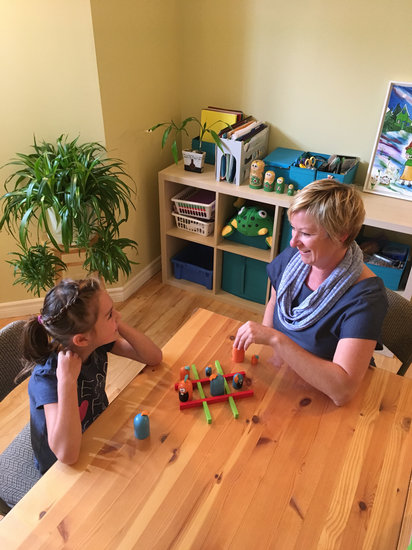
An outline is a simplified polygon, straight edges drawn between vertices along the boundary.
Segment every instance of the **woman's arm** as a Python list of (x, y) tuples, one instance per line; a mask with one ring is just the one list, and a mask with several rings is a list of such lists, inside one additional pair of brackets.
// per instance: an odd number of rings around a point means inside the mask
[(58, 402), (44, 405), (49, 447), (60, 461), (67, 464), (74, 464), (78, 459), (80, 450), (82, 431), (78, 402), (77, 381), (81, 367), (81, 360), (79, 356), (73, 352), (69, 351), (60, 351), (58, 355), (58, 363), (56, 372), (57, 380), (57, 394)]
[(339, 406), (348, 402), (354, 395), (359, 387), (368, 367), (376, 342), (371, 340), (366, 340), (351, 338), (346, 338), (339, 341), (332, 361), (322, 359), (304, 349), (282, 333), (272, 328), (250, 321), (240, 327), (235, 339), (234, 346), (246, 350), (252, 343), (268, 345), (272, 347), (277, 365), (284, 363), (288, 364), (293, 370), (307, 382), (327, 395)]
[(271, 286), (271, 291), (270, 298), (266, 306), (263, 318), (262, 324), (265, 326), (269, 327), (273, 327), (273, 319), (276, 301), (276, 292), (273, 286)]
[(162, 352), (155, 343), (142, 332), (134, 328), (119, 320), (118, 325), (118, 329), (120, 336), (116, 341), (111, 351), (113, 353), (125, 357), (150, 365), (156, 365), (160, 363), (162, 359)]

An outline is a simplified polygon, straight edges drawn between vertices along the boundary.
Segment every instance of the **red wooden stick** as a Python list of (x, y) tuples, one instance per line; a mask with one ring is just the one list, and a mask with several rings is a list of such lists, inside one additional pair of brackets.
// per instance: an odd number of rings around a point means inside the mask
[(220, 395), (218, 396), (210, 397), (203, 399), (193, 400), (185, 402), (180, 402), (180, 409), (193, 408), (202, 405), (203, 402), (212, 403), (220, 402), (228, 400), (229, 397), (238, 398), (244, 398), (252, 396), (254, 394), (253, 390), (247, 390), (245, 391), (235, 392), (233, 393)]

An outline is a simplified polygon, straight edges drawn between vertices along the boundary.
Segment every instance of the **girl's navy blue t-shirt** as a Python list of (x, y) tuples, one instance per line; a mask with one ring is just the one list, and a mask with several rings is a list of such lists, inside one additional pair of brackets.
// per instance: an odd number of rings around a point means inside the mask
[[(283, 326), (278, 317), (278, 308), (276, 304), (273, 319), (273, 327), (285, 334), (307, 351), (327, 360), (332, 360), (339, 340), (345, 338), (352, 338), (367, 339), (379, 341), (383, 320), (387, 311), (388, 303), (385, 288), (382, 280), (378, 277), (372, 277), (360, 281), (351, 287), (319, 321), (310, 327), (297, 331), (290, 330)], [(297, 253), (297, 249), (287, 248), (272, 261), (267, 267), (267, 272), (272, 285), (277, 290), (284, 270), (290, 259)], [(300, 304), (312, 291), (304, 284), (292, 307)]]
[[(44, 410), (44, 405), (58, 402), (56, 373), (57, 365), (57, 353), (52, 353), (44, 365), (36, 365), (31, 375), (28, 386), (30, 405), (31, 440), (35, 458), (35, 465), (43, 475), (57, 459), (48, 444), (47, 428)], [(107, 353), (113, 348), (113, 342), (96, 349), (83, 364), (77, 381), (79, 412), (81, 420), (82, 432), (103, 412), (108, 405), (108, 401), (105, 389), (108, 358)]]

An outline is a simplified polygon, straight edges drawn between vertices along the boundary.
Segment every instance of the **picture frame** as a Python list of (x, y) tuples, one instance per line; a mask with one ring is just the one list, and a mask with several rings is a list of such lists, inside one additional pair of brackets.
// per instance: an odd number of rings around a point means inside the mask
[(412, 83), (390, 81), (381, 117), (377, 135), (364, 186), (364, 191), (406, 200), (412, 200)]

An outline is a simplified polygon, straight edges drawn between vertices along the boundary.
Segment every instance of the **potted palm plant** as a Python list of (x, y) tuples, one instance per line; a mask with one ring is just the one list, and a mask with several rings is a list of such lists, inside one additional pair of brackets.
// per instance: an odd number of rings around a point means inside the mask
[(184, 162), (184, 168), (189, 171), (202, 172), (204, 168), (204, 164), (206, 153), (201, 150), (204, 136), (209, 133), (214, 142), (223, 152), (223, 148), (221, 140), (218, 135), (213, 129), (214, 125), (222, 121), (217, 121), (208, 127), (206, 123), (202, 124), (200, 120), (196, 117), (191, 116), (184, 119), (180, 125), (173, 121), (158, 123), (146, 131), (150, 133), (161, 127), (165, 127), (162, 139), (162, 148), (164, 148), (170, 136), (171, 144), (171, 150), (174, 161), (177, 165), (179, 156), (178, 149), (178, 143), (179, 139), (184, 132), (188, 136), (187, 124), (193, 122), (199, 130), (199, 149), (183, 149), (182, 154)]
[(128, 218), (133, 190), (126, 180), (131, 179), (125, 171), (123, 161), (108, 157), (104, 146), (95, 142), (79, 144), (77, 138), (70, 141), (67, 136), (61, 135), (54, 144), (44, 141), (39, 143), (34, 139), (33, 152), (26, 154), (17, 153), (17, 157), (4, 166), (16, 168), (6, 179), (5, 192), (0, 199), (2, 210), (0, 221), (0, 230), (5, 226), (18, 243), (19, 251), (12, 253), (15, 259), (8, 261), (14, 267), (15, 283), (21, 283), (37, 295), (53, 286), (56, 276), (68, 267), (60, 256), (74, 249), (84, 252), (84, 270), (96, 273), (107, 282), (112, 283), (118, 280), (119, 271), (129, 276), (133, 262), (127, 257), (126, 249), (138, 249), (135, 240), (119, 237), (120, 227)]

